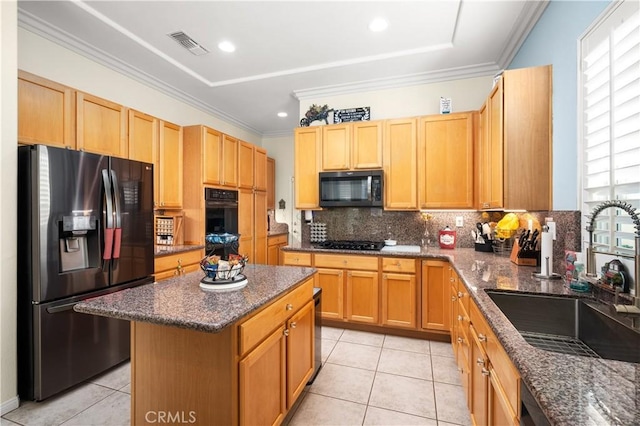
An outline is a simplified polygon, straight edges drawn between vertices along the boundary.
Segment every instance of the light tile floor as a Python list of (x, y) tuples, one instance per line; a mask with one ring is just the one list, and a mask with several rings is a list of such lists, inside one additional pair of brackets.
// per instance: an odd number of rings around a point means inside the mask
[[(430, 341), (333, 328), (322, 327), (322, 357), (324, 364), (313, 385), (307, 387), (285, 420), (287, 425), (470, 425), (470, 419), (450, 344)], [(130, 364), (125, 363), (66, 392), (39, 403), (25, 402), (17, 409), (2, 416), (0, 426), (27, 425), (100, 425), (109, 426), (130, 425)]]

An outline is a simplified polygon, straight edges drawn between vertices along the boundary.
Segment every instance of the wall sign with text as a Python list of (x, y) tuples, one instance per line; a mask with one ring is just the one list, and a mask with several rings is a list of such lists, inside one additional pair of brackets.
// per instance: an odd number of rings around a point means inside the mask
[(370, 107), (357, 107), (359, 108), (339, 109), (334, 111), (333, 118), (333, 122), (334, 124), (346, 122), (359, 121), (366, 121), (370, 120)]

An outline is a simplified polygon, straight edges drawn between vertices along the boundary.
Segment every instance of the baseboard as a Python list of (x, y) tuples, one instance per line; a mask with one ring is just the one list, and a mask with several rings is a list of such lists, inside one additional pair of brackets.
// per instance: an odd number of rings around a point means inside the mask
[(0, 415), (4, 415), (18, 408), (19, 406), (19, 398), (16, 394), (16, 396), (6, 401), (3, 401), (0, 405)]

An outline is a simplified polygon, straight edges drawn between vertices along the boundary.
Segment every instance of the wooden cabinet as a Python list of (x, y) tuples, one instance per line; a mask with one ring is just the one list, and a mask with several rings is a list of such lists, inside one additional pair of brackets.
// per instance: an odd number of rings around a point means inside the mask
[(236, 188), (238, 185), (238, 150), (239, 140), (223, 133), (222, 144), (222, 150), (221, 157), (222, 161), (221, 166), (221, 177), (222, 175), (221, 185)]
[(398, 119), (385, 121), (384, 138), (383, 144), (384, 150), (384, 158), (383, 156), (385, 179), (385, 198), (384, 202), (386, 210), (418, 210), (417, 189), (417, 119)]
[[(312, 300), (313, 280), (309, 280), (243, 323), (239, 327), (240, 353), (245, 356), (239, 361), (240, 424), (248, 425), (279, 424), (303, 390), (314, 369), (314, 305)], [(253, 344), (247, 342), (261, 342), (252, 350)]]
[(381, 169), (383, 166), (383, 121), (362, 121), (351, 123), (352, 131), (351, 156), (351, 169)]
[(420, 209), (435, 208), (469, 209), (474, 207), (474, 144), (473, 113), (463, 113), (426, 116), (419, 119), (419, 141), (418, 174), (419, 205)]
[(503, 82), (501, 78), (491, 91), (483, 109), (481, 111), (480, 125), (485, 124), (486, 128), (480, 132), (480, 172), (481, 190), (479, 196), (480, 209), (492, 209), (504, 207), (503, 187), (504, 171), (503, 146)]
[(18, 143), (27, 144), (41, 144), (76, 149), (75, 124), (76, 113), (75, 108), (75, 91), (71, 88), (20, 70), (18, 74)]
[(275, 203), (276, 181), (276, 161), (272, 158), (268, 157), (266, 165), (267, 187), (267, 210), (275, 210)]
[(251, 144), (243, 141), (239, 141), (238, 146), (238, 187), (241, 188), (254, 189), (254, 146)]
[(312, 266), (312, 257), (311, 253), (307, 253), (291, 251), (286, 251), (282, 253), (282, 265), (299, 266)]
[(449, 263), (445, 261), (435, 260), (422, 260), (422, 267), (421, 281), (422, 310), (421, 327), (425, 329), (443, 331), (450, 331), (451, 282), (450, 271), (451, 267)]
[(156, 207), (162, 209), (181, 209), (183, 200), (183, 132), (180, 126), (161, 120), (159, 124), (159, 157), (157, 171), (158, 198), (156, 200)]
[(255, 232), (254, 215), (254, 194), (252, 189), (239, 189), (238, 194), (238, 233), (240, 234), (239, 243), (239, 253), (243, 254), (249, 257), (251, 263), (254, 263), (254, 236)]
[(382, 325), (406, 328), (416, 328), (417, 323), (416, 276), (415, 259), (382, 258)]
[(253, 263), (260, 264), (267, 264), (267, 199), (266, 192), (260, 191), (254, 191), (254, 218), (254, 257)]
[(135, 110), (130, 109), (128, 112), (128, 123), (129, 127), (128, 138), (128, 145), (129, 159), (153, 164), (157, 167), (158, 161), (158, 146), (159, 120), (155, 117), (143, 113)]
[(288, 244), (288, 234), (283, 234), (279, 235), (268, 236), (267, 241), (267, 264), (275, 266), (284, 264), (282, 255), (281, 248)]
[[(472, 396), (469, 402), (469, 409), (472, 421), (472, 424), (480, 426), (489, 424), (488, 413), (488, 401), (489, 371), (488, 358), (478, 338), (477, 333), (472, 324), (470, 327), (471, 349), (471, 356), (470, 393)], [(495, 423), (499, 425), (505, 423)]]
[(552, 66), (547, 66), (506, 70), (491, 92), (487, 101), (488, 142), (490, 146), (481, 163), (480, 174), (491, 181), (491, 194), (480, 199), (480, 207), (488, 209), (497, 208), (535, 210), (550, 210), (552, 206), (552, 133), (551, 119), (552, 109)]
[[(260, 147), (254, 146), (254, 187), (256, 191), (261, 191), (266, 192), (268, 188), (267, 155), (267, 151)], [(274, 171), (275, 174), (275, 168)]]
[(319, 177), (318, 177), (320, 158), (321, 136), (321, 129), (318, 125), (313, 127), (302, 127), (294, 129), (294, 175), (295, 197), (295, 207), (298, 209), (319, 209)]
[(197, 249), (193, 250), (164, 255), (159, 255), (155, 257), (154, 266), (154, 276), (156, 281), (160, 281), (165, 279), (195, 271), (200, 268), (199, 264), (204, 255), (204, 249)]
[(318, 285), (323, 289), (322, 316), (326, 318), (374, 324), (378, 323), (379, 289), (378, 258), (369, 256), (322, 254), (315, 254), (314, 259), (314, 265), (318, 270)]
[(321, 167), (322, 171), (337, 171), (350, 169), (351, 128), (347, 123), (338, 125), (322, 126), (321, 151)]
[(195, 187), (199, 189), (198, 194), (198, 198), (202, 198), (201, 188), (202, 184), (216, 186), (221, 185), (222, 179), (222, 168), (223, 164), (222, 157), (222, 133), (218, 131), (205, 126), (198, 125), (184, 127), (184, 162), (189, 165), (185, 170), (185, 195)]
[(76, 92), (76, 145), (77, 149), (99, 154), (114, 156), (122, 158), (128, 158), (127, 139), (127, 110), (124, 106), (81, 92)]

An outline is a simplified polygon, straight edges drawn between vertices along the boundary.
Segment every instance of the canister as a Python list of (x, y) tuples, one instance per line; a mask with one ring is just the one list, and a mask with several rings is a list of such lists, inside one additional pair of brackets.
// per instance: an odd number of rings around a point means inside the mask
[(440, 248), (445, 249), (454, 249), (456, 242), (456, 230), (451, 230), (448, 226), (444, 229), (439, 231), (438, 239)]

